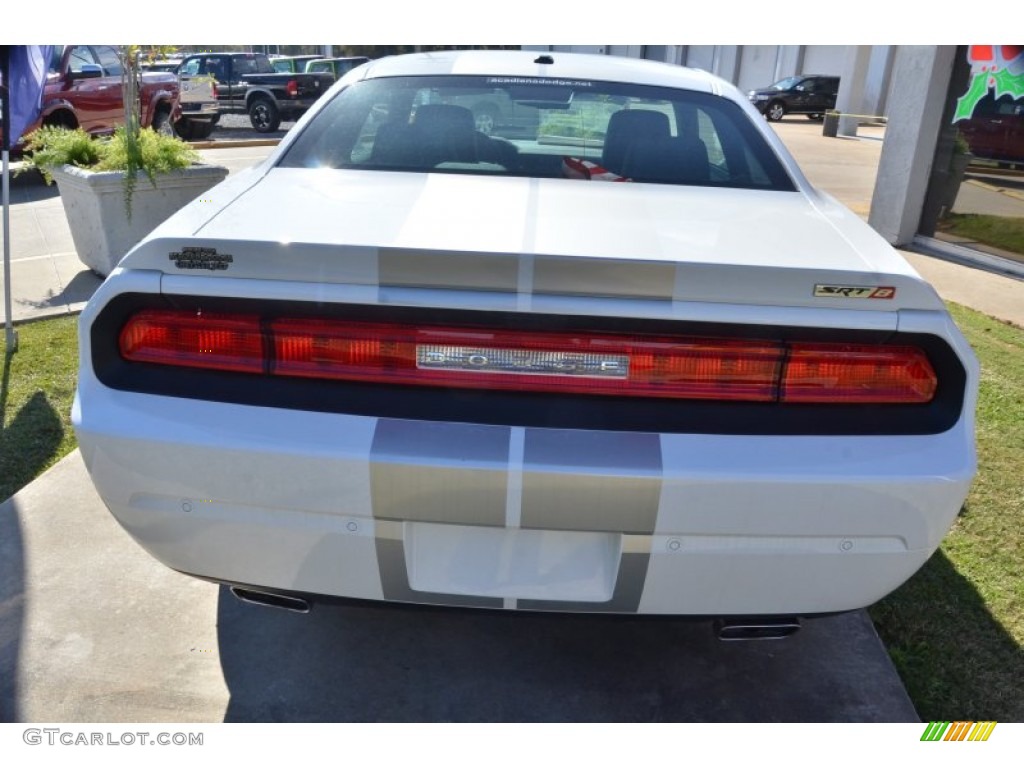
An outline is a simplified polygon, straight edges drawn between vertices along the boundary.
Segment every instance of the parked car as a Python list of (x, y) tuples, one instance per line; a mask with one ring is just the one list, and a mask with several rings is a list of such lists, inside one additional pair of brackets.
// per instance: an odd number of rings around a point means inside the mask
[(334, 82), (333, 76), (325, 73), (308, 74), (302, 73), (276, 73), (268, 56), (258, 53), (210, 52), (188, 56), (178, 70), (182, 75), (192, 77), (201, 76), (213, 78), (220, 111), (226, 113), (244, 113), (249, 115), (253, 129), (262, 133), (277, 131), (282, 120), (294, 120), (303, 114)]
[(512, 138), (529, 138), (537, 136), (541, 120), (541, 110), (525, 101), (518, 101), (510, 97), (503, 88), (483, 88), (476, 91), (464, 91), (449, 97), (448, 102), (466, 107), (471, 111), (476, 129), (484, 134)]
[(971, 154), (977, 157), (996, 161), (1005, 166), (1024, 166), (1024, 98), (1015, 100), (1009, 94), (996, 99), (991, 92), (979, 101), (971, 117), (956, 124), (969, 146)]
[(274, 71), (280, 73), (300, 73), (305, 71), (308, 63), (321, 58), (321, 54), (314, 54), (310, 55), (286, 56), (279, 56), (271, 57), (270, 60)]
[(366, 57), (344, 57), (342, 58), (325, 58), (313, 59), (305, 63), (305, 72), (309, 73), (326, 72), (331, 74), (337, 79), (339, 79), (353, 69), (371, 60)]
[[(975, 357), (934, 290), (860, 218), (812, 187), (741, 92), (705, 72), (618, 57), (475, 50), (383, 58), (345, 76), (262, 165), (236, 175), (151, 233), (97, 291), (79, 320), (81, 360), (73, 418), (85, 463), (101, 497), (125, 530), (156, 558), (177, 571), (230, 585), (243, 599), (302, 610), (321, 596), (510, 610), (719, 616), (733, 636), (785, 634), (797, 617), (862, 608), (897, 588), (929, 558), (960, 510), (975, 471), (974, 418), (979, 372)], [(488, 89), (542, 113), (535, 136), (513, 139), (484, 134), (460, 99)]]
[(174, 131), (181, 138), (187, 140), (201, 140), (209, 137), (219, 120), (220, 112), (216, 90), (216, 80), (211, 76), (197, 74), (195, 65), (191, 64), (183, 72), (181, 67), (183, 60), (179, 58), (164, 58), (143, 64), (147, 71), (163, 71), (172, 72), (178, 77), (180, 89), (180, 115), (174, 123)]
[(768, 87), (755, 89), (748, 92), (748, 97), (757, 109), (771, 121), (779, 121), (787, 114), (804, 114), (812, 120), (821, 120), (825, 112), (835, 108), (839, 88), (840, 78), (835, 76), (821, 75), (796, 75), (782, 80)]
[(181, 63), (180, 55), (171, 57), (161, 56), (148, 60), (143, 60), (140, 65), (141, 70), (149, 72), (176, 72)]
[[(43, 94), (42, 112), (36, 122), (25, 130), (24, 136), (41, 125), (56, 125), (71, 128), (80, 127), (94, 136), (108, 135), (124, 123), (124, 108), (121, 83), (122, 66), (116, 46), (100, 45), (54, 46)], [(179, 116), (179, 87), (177, 78), (170, 73), (145, 72), (140, 79), (141, 126), (169, 132)]]

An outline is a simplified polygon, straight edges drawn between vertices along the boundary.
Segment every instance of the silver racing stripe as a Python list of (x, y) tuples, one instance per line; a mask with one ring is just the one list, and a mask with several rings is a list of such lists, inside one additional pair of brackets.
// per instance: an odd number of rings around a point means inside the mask
[(622, 552), (613, 596), (609, 601), (602, 603), (558, 601), (523, 599), (517, 601), (517, 608), (521, 610), (605, 613), (634, 613), (638, 611), (645, 583), (650, 557), (649, 553), (640, 553)]
[(525, 528), (596, 531), (647, 534), (654, 532), (661, 492), (662, 462), (660, 438), (659, 434), (535, 429), (527, 429), (525, 438), (521, 525)]
[(510, 437), (512, 430), (508, 427), (380, 419), (375, 432), (371, 449), (371, 495), (374, 518), (383, 519), (493, 526), (503, 526), (505, 521)]
[(631, 298), (672, 301), (676, 280), (676, 264), (665, 262), (576, 257), (569, 258), (529, 254), (439, 251), (410, 249), (381, 248), (377, 255), (378, 285), (384, 287), (432, 288), (497, 292), (521, 295), (577, 295)]
[(526, 428), (523, 433), (520, 526), (525, 529), (615, 533), (622, 535), (623, 546), (611, 599), (604, 603), (484, 597), (414, 591), (410, 586), (403, 522), (506, 527), (509, 499), (519, 500), (520, 494), (509, 495), (511, 429), (507, 427), (380, 419), (371, 448), (371, 503), (377, 526), (376, 550), (384, 599), (440, 605), (562, 611), (631, 613), (638, 611), (645, 582), (661, 492), (662, 460), (659, 434), (578, 431)]
[(517, 291), (519, 269), (518, 256), (510, 254), (466, 253), (424, 250), (381, 249), (378, 254), (378, 279), (381, 286), (463, 289), (483, 291), (499, 291), (513, 294)]
[(674, 263), (659, 262), (629, 261), (606, 259), (536, 257), (533, 269), (533, 294), (576, 295), (638, 298), (671, 301), (674, 289), (676, 267)]

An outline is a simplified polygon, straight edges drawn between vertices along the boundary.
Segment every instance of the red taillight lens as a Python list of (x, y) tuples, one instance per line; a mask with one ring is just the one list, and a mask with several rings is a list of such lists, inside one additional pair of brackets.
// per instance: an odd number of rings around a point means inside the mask
[(683, 341), (623, 336), (540, 332), (534, 333), (443, 328), (411, 328), (386, 324), (344, 324), (305, 320), (283, 320), (270, 323), (275, 347), (274, 372), (282, 375), (498, 390), (515, 390), (708, 399), (774, 400), (781, 349), (780, 344), (691, 340)]
[(792, 344), (780, 392), (783, 402), (822, 403), (927, 403), (933, 398), (937, 385), (936, 373), (922, 351), (912, 347), (821, 344)]
[(262, 322), (258, 316), (146, 310), (133, 315), (120, 335), (122, 357), (131, 361), (297, 377), (407, 385), (681, 399), (802, 403), (927, 403), (934, 397), (938, 379), (923, 350), (905, 346), (797, 343), (664, 337), (582, 332), (524, 332), (473, 328), (431, 327), (309, 319), (281, 319)]
[(146, 310), (135, 314), (124, 327), (120, 335), (119, 344), (122, 355), (126, 360), (181, 366), (256, 373), (261, 373), (264, 369), (263, 338), (260, 331), (260, 321), (257, 316), (227, 315)]
[(297, 97), (299, 90), (298, 84), (296, 80), (289, 80), (286, 86), (286, 90), (287, 94), (291, 97)]

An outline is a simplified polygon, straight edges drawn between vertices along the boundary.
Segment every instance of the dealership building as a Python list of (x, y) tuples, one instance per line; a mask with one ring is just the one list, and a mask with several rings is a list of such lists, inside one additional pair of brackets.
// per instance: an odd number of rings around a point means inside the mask
[(1017, 243), (1024, 238), (1024, 46), (1002, 45), (931, 46), (919, 45), (833, 46), (700, 45), (610, 46), (523, 46), (531, 50), (570, 51), (643, 58), (703, 69), (731, 82), (744, 92), (765, 87), (791, 75), (806, 74), (840, 76), (836, 105), (839, 135), (854, 136), (862, 121), (885, 118), (887, 126), (868, 222), (893, 245), (917, 247), (1024, 277), (1024, 249), (980, 231), (999, 229), (1019, 232)]

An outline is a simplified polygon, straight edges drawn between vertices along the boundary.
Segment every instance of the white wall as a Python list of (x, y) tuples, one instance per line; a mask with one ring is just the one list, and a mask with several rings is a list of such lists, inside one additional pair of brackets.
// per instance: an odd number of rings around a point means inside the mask
[(691, 67), (700, 69), (711, 72), (713, 67), (715, 51), (716, 46), (706, 45), (687, 46), (686, 54), (685, 65)]
[(780, 47), (763, 45), (753, 46), (744, 45), (742, 49), (739, 76), (737, 85), (741, 90), (746, 91), (754, 88), (767, 86), (776, 81), (775, 75), (776, 67), (780, 53)]
[(811, 45), (805, 47), (803, 65), (801, 74), (813, 74), (841, 76), (843, 69), (847, 54), (848, 46), (837, 46)]
[[(669, 62), (705, 70), (736, 84), (743, 91), (769, 85), (781, 78), (796, 74), (851, 75), (844, 71), (851, 46), (812, 45), (808, 46), (792, 45), (781, 46), (761, 45), (736, 46), (732, 45), (614, 45), (600, 46), (568, 45), (532, 45), (522, 47), (528, 50), (543, 50), (615, 55)], [(863, 106), (856, 111), (882, 115), (887, 114), (886, 104), (894, 58), (898, 46), (873, 46), (863, 85)]]

